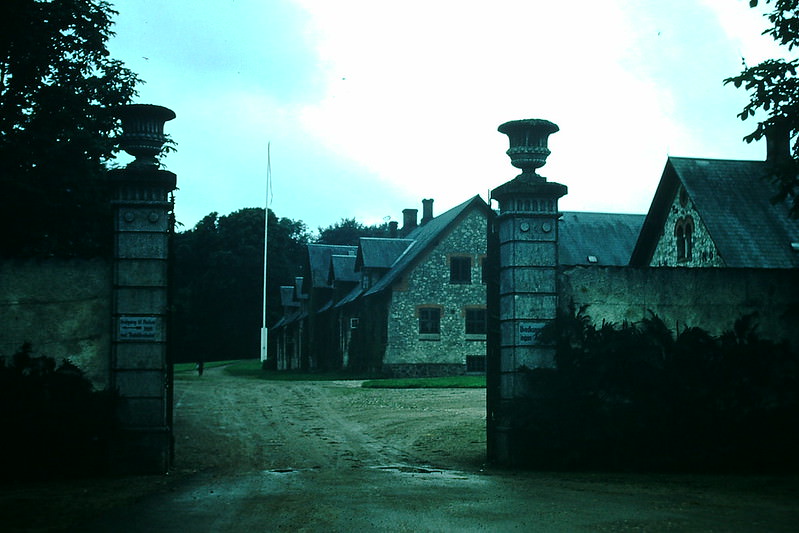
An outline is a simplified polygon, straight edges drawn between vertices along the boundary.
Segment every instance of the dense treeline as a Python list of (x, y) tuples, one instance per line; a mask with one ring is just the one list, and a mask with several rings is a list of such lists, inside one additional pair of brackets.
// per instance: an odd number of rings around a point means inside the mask
[(555, 326), (544, 330), (542, 339), (556, 344), (556, 369), (529, 370), (530, 397), (521, 405), (529, 447), (524, 453), (537, 467), (691, 471), (797, 471), (799, 464), (795, 451), (799, 443), (799, 357), (786, 346), (757, 337), (752, 316), (740, 319), (731, 330), (717, 338), (698, 328), (687, 328), (675, 335), (655, 315), (636, 324), (594, 326), (583, 310), (557, 319)]
[[(173, 357), (176, 362), (202, 361), (258, 357), (260, 352), (260, 332), (263, 310), (264, 208), (245, 208), (224, 216), (212, 212), (186, 232), (176, 234), (174, 238), (173, 311), (174, 350)], [(281, 315), (279, 286), (293, 283), (304, 255), (309, 236), (304, 223), (286, 218), (278, 219), (270, 209), (268, 230), (267, 301), (267, 325), (274, 323)]]
[[(211, 212), (191, 229), (174, 235), (173, 314), (173, 361), (178, 362), (203, 361), (258, 357), (260, 353), (260, 332), (263, 306), (264, 212), (263, 208), (245, 208), (224, 216)], [(307, 255), (305, 246), (311, 242), (330, 244), (356, 244), (361, 236), (381, 236), (386, 234), (386, 225), (367, 226), (352, 219), (344, 219), (325, 228), (319, 228), (319, 235), (314, 239), (303, 222), (277, 216), (269, 210), (267, 274), (267, 326), (274, 324), (282, 315), (279, 286), (294, 284), (295, 277), (303, 275), (303, 267)]]
[(0, 191), (0, 226), (13, 229), (0, 232), (0, 256), (86, 256), (109, 255), (111, 250), (113, 222), (106, 183), (106, 164), (118, 148), (114, 136), (119, 130), (118, 107), (129, 103), (136, 93), (137, 76), (108, 54), (107, 43), (116, 12), (108, 2), (89, 0), (62, 2), (33, 0), (0, 3), (0, 19), (4, 22), (0, 35)]
[(319, 228), (319, 234), (315, 242), (322, 244), (357, 246), (361, 237), (388, 237), (388, 223), (373, 225), (366, 225), (357, 221), (355, 218), (342, 218), (340, 221), (325, 228)]

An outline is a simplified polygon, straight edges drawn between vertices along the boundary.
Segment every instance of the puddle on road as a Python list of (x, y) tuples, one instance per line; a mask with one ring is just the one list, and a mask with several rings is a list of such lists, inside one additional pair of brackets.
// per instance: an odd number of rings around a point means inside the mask
[(485, 480), (481, 476), (474, 474), (468, 474), (464, 472), (433, 468), (434, 467), (424, 467), (399, 464), (391, 465), (368, 467), (373, 470), (377, 470), (402, 474), (409, 474), (413, 477), (429, 480), (437, 479), (443, 481), (462, 481), (481, 482)]
[[(420, 479), (448, 481), (464, 481), (479, 482), (484, 481), (484, 478), (478, 474), (469, 474), (464, 472), (441, 469), (430, 467), (409, 465), (405, 464), (394, 464), (390, 465), (383, 465), (362, 467), (357, 468), (363, 472), (376, 471), (404, 475)], [(324, 468), (318, 466), (313, 468), (297, 469), (289, 467), (272, 469), (263, 471), (264, 475), (275, 474), (293, 474), (314, 473), (324, 471)]]

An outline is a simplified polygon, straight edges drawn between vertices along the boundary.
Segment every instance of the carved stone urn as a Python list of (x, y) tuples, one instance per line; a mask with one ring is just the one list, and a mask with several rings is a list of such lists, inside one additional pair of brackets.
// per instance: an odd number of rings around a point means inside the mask
[(548, 181), (535, 171), (544, 165), (550, 152), (547, 145), (549, 135), (560, 130), (557, 125), (549, 121), (541, 119), (526, 119), (507, 122), (499, 126), (498, 131), (507, 135), (510, 140), (510, 147), (506, 153), (511, 159), (511, 164), (523, 171), (512, 180), (494, 189), (490, 196), (499, 202), (500, 213), (519, 212), (550, 214), (557, 212), (557, 200), (566, 194), (568, 189), (565, 185)]
[(547, 146), (549, 134), (559, 131), (559, 127), (550, 121), (541, 119), (524, 119), (507, 122), (499, 126), (498, 131), (509, 136), (510, 146), (506, 153), (510, 157), (512, 165), (522, 170), (523, 175), (531, 176), (536, 175), (536, 170), (544, 165), (550, 152)]
[(132, 104), (121, 108), (119, 114), (122, 121), (122, 128), (123, 132), (119, 139), (120, 147), (136, 159), (127, 165), (128, 168), (137, 169), (157, 168), (159, 164), (157, 158), (168, 138), (164, 133), (164, 123), (177, 117), (173, 111), (163, 106), (147, 104)]

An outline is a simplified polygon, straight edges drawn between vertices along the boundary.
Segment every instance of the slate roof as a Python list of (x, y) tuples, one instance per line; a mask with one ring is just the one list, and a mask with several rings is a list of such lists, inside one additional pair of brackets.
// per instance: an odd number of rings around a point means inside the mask
[(361, 237), (357, 253), (357, 258), (355, 264), (355, 270), (360, 270), (364, 268), (389, 269), (396, 260), (414, 241), (410, 239), (388, 238), (379, 238)]
[(334, 281), (347, 282), (360, 282), (360, 276), (355, 270), (356, 256), (350, 255), (337, 255), (333, 254), (331, 258), (329, 273), (328, 278), (328, 283), (332, 285)]
[(285, 326), (308, 317), (308, 312), (301, 310), (297, 310), (289, 314), (284, 315), (279, 321), (272, 325), (270, 329), (273, 330), (280, 327)]
[(357, 284), (353, 289), (337, 302), (335, 303), (334, 307), (338, 308), (343, 306), (354, 301), (362, 294), (364, 290), (361, 284)]
[(786, 202), (775, 204), (770, 202), (776, 190), (766, 177), (767, 164), (762, 161), (748, 161), (669, 157), (660, 182), (633, 254), (633, 264), (640, 265), (649, 264), (679, 184), (683, 185), (726, 266), (742, 268), (793, 268), (799, 266), (799, 254), (792, 249), (792, 243), (799, 242), (799, 220), (790, 219)]
[(308, 299), (308, 295), (304, 291), (305, 279), (301, 276), (295, 277), (294, 296), (294, 300), (303, 300)]
[(407, 235), (405, 239), (414, 241), (396, 260), (386, 274), (364, 294), (368, 295), (375, 294), (389, 287), (405, 273), (406, 269), (415, 264), (416, 260), (437, 244), (444, 235), (469, 211), (473, 208), (481, 209), (488, 213), (490, 208), (480, 196), (476, 195), (468, 200), (431, 220), (427, 223), (416, 228)]
[(281, 305), (284, 307), (295, 307), (300, 305), (299, 302), (294, 299), (294, 294), (295, 286), (280, 286), (280, 293)]
[(352, 246), (317, 244), (309, 244), (307, 247), (308, 250), (309, 270), (311, 281), (310, 286), (303, 289), (316, 288), (330, 288), (333, 286), (328, 281), (329, 274), (331, 255), (355, 255), (358, 247)]
[(561, 265), (586, 265), (627, 266), (645, 218), (643, 214), (627, 214), (580, 212), (563, 212), (558, 226), (559, 236), (559, 261)]

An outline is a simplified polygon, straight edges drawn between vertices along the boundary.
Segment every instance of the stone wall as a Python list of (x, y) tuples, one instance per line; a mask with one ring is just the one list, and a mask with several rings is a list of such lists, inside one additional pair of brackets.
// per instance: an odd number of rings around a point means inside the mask
[(0, 356), (12, 356), (25, 341), (31, 343), (34, 355), (52, 357), (59, 363), (66, 358), (81, 369), (99, 390), (109, 385), (109, 364), (111, 341), (111, 263), (101, 259), (49, 259), (6, 259), (0, 261)]
[[(466, 371), (466, 356), (485, 356), (485, 335), (467, 335), (465, 331), (466, 309), (485, 308), (485, 286), (482, 282), (482, 261), (486, 252), (486, 218), (482, 211), (474, 209), (416, 264), (407, 272), (403, 281), (392, 292), (388, 321), (388, 340), (383, 362), (384, 369), (390, 373), (395, 366), (398, 374), (407, 373), (407, 365), (423, 363), (428, 371), (432, 369), (445, 370), (447, 374), (462, 373)], [(420, 306), (440, 307), (440, 335), (420, 335), (418, 311)], [(469, 256), (471, 260), (471, 284), (450, 284), (450, 260), (452, 256)]]
[(600, 324), (604, 321), (613, 323), (636, 322), (648, 316), (650, 310), (665, 321), (666, 325), (675, 330), (687, 327), (700, 327), (715, 335), (731, 328), (736, 320), (747, 314), (756, 313), (760, 332), (764, 337), (777, 341), (787, 340), (799, 348), (799, 330), (796, 326), (799, 309), (799, 270), (702, 268), (572, 267), (560, 270), (560, 307), (565, 310), (572, 301), (577, 308), (587, 304), (587, 313), (595, 323)]

